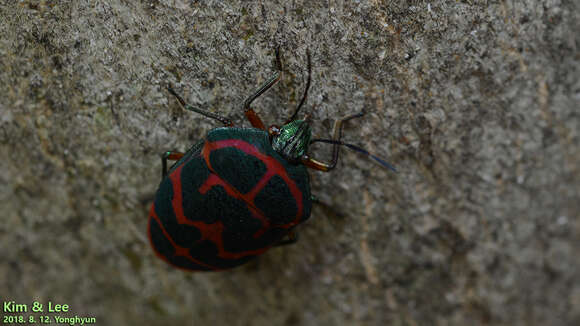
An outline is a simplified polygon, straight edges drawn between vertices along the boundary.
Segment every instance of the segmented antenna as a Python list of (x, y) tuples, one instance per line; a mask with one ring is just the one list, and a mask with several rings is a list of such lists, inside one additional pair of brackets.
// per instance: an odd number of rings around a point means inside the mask
[(312, 69), (311, 64), (311, 60), (310, 51), (308, 50), (306, 51), (307, 55), (307, 62), (308, 76), (307, 81), (304, 92), (302, 98), (300, 102), (293, 113), (284, 124), (286, 124), (296, 119), (298, 113), (305, 102), (306, 101), (311, 82), (311, 73)]
[(310, 144), (317, 142), (321, 142), (326, 143), (340, 145), (345, 146), (353, 150), (371, 157), (372, 158), (380, 164), (385, 167), (397, 173), (398, 172), (395, 167), (381, 158), (377, 156), (358, 146), (340, 141), (336, 140), (328, 139), (314, 139), (310, 141)]

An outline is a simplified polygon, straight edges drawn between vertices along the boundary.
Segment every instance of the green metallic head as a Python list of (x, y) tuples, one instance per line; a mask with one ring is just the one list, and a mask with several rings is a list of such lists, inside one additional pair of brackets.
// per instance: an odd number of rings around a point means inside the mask
[(302, 156), (306, 154), (310, 143), (311, 135), (311, 129), (306, 120), (294, 120), (281, 127), (279, 131), (274, 134), (272, 138), (272, 145), (273, 149), (289, 161), (294, 162), (298, 161)]

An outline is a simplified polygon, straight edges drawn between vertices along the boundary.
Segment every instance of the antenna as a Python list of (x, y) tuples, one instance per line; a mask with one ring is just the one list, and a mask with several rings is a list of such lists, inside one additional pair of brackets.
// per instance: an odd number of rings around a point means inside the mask
[(399, 173), (398, 172), (395, 167), (381, 158), (377, 156), (358, 146), (340, 141), (341, 140), (323, 139), (314, 139), (310, 141), (310, 144), (317, 142), (320, 142), (332, 144), (345, 146), (353, 150), (371, 157), (372, 158), (383, 166), (397, 173)]

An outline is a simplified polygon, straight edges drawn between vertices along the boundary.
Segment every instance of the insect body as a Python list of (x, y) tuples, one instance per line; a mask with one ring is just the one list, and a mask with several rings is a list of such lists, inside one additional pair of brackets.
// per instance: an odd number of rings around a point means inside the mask
[[(301, 101), (294, 113), (282, 127), (273, 125), (266, 129), (260, 118), (250, 107), (251, 103), (280, 79), (281, 64), (277, 54), (278, 72), (244, 102), (244, 112), (254, 128), (236, 128), (229, 119), (190, 106), (169, 87), (169, 90), (185, 108), (222, 122), (226, 127), (212, 129), (204, 139), (194, 145), (185, 153), (167, 152), (162, 156), (163, 178), (150, 211), (148, 231), (152, 246), (159, 257), (177, 267), (188, 270), (222, 270), (240, 265), (265, 252), (271, 247), (294, 242), (296, 238), (293, 228), (310, 217), (312, 201), (307, 167), (328, 172), (337, 164), (339, 144), (371, 156), (384, 166), (393, 169), (388, 163), (356, 146), (344, 143), (340, 139), (343, 121), (362, 116), (361, 112), (336, 121), (333, 140), (319, 139), (311, 140), (311, 130), (307, 119), (297, 120), (296, 115), (305, 101), (310, 83), (310, 56), (308, 56), (308, 81)], [(319, 141), (334, 144), (332, 161), (328, 163), (319, 162), (307, 155), (309, 144)], [(167, 160), (177, 160), (175, 164), (167, 171)]]

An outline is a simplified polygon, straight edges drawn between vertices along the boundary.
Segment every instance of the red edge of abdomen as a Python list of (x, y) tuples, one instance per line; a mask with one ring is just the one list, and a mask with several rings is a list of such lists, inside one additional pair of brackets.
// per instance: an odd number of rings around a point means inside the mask
[(154, 244), (152, 240), (151, 231), (151, 224), (155, 222), (159, 225), (163, 232), (165, 237), (167, 238), (168, 234), (160, 220), (155, 212), (155, 206), (153, 203), (150, 210), (147, 231), (150, 245), (153, 249), (155, 255), (170, 265), (181, 270), (192, 272), (215, 271), (224, 270), (207, 264), (202, 264), (211, 269), (208, 270), (203, 270), (191, 269), (180, 266), (173, 263), (164, 255), (160, 252), (158, 250)]

